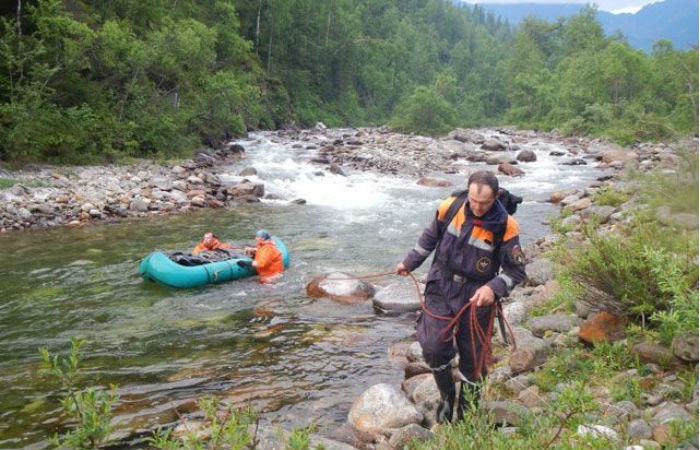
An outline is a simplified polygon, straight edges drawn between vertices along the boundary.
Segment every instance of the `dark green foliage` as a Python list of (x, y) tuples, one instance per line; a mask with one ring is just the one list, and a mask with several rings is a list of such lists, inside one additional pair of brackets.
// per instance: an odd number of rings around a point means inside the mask
[(122, 0), (103, 2), (52, 0), (12, 0), (15, 6), (0, 11), (0, 160), (24, 161), (95, 162), (133, 156), (178, 156), (199, 145), (215, 145), (250, 128), (274, 128), (290, 124), (312, 126), (320, 120), (331, 126), (391, 123), (400, 130), (436, 134), (455, 126), (475, 126), (505, 123), (545, 129), (558, 128), (570, 134), (606, 134), (623, 143), (664, 138), (676, 133), (697, 132), (698, 50), (675, 51), (669, 41), (658, 41), (651, 56), (633, 49), (617, 38), (605, 38), (592, 7), (584, 7), (579, 14), (553, 23), (528, 19), (516, 30), (478, 6), (467, 6), (446, 0), (425, 0), (408, 2), (344, 0), (224, 0), (183, 2)]
[[(599, 234), (591, 227), (583, 228), (589, 239), (587, 243), (573, 250), (573, 255), (563, 255), (572, 261), (563, 270), (578, 286), (580, 290), (588, 292), (591, 286), (599, 291), (592, 291), (594, 302), (604, 302), (603, 295), (608, 295), (611, 299), (624, 305), (628, 314), (639, 320), (640, 325), (647, 326), (647, 318), (664, 342), (670, 343), (675, 334), (698, 333), (698, 236), (697, 231), (683, 221), (683, 217), (698, 217), (698, 192), (697, 153), (681, 159), (677, 171), (671, 175), (662, 172), (647, 174), (632, 174), (629, 179), (638, 185), (636, 201), (642, 200), (647, 205), (634, 211), (631, 220), (620, 226), (620, 233)], [(603, 203), (617, 205), (626, 200), (626, 195), (610, 190), (603, 190), (595, 198)], [(571, 291), (571, 286), (564, 285), (564, 291)], [(685, 214), (680, 218), (674, 214)]]
[(433, 135), (442, 134), (454, 128), (455, 122), (455, 113), (453, 108), (450, 104), (436, 89), (428, 87), (422, 86), (417, 88), (413, 94), (399, 104), (396, 109), (391, 124), (395, 129), (406, 132), (414, 131), (420, 134)]

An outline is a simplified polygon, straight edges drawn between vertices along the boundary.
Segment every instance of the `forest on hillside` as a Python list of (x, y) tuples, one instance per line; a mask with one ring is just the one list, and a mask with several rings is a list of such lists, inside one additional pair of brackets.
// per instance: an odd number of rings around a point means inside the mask
[(566, 134), (606, 135), (622, 143), (663, 139), (678, 133), (698, 133), (698, 49), (678, 51), (666, 40), (657, 41), (651, 54), (632, 49), (620, 36), (606, 38), (591, 6), (584, 7), (578, 14), (552, 23), (529, 18), (516, 28), (478, 7), (459, 5), (447, 0), (197, 0), (182, 2), (175, 0), (13, 0), (0, 5), (0, 160), (16, 163), (43, 161), (66, 163), (110, 162), (126, 157), (176, 157), (202, 145), (215, 146), (223, 140), (256, 129), (271, 129), (294, 125), (307, 127), (321, 121), (330, 126), (388, 124), (399, 131), (438, 135), (456, 127), (505, 124), (542, 129), (557, 129)]

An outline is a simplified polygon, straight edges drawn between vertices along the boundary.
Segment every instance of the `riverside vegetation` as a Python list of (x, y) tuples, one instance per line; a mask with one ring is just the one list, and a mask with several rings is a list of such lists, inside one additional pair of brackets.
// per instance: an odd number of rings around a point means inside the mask
[(391, 123), (399, 131), (439, 134), (459, 126), (511, 124), (544, 129), (557, 128), (568, 134), (606, 134), (623, 143), (663, 139), (674, 133), (697, 133), (698, 49), (674, 49), (668, 40), (657, 41), (651, 54), (632, 49), (621, 36), (605, 37), (591, 7), (584, 7), (579, 14), (551, 23), (530, 18), (516, 28), (479, 8), (446, 0), (394, 1), (337, 0), (319, 3), (312, 0), (227, 0), (182, 2), (123, 0), (108, 2), (49, 0), (13, 0), (0, 8), (0, 160), (14, 162), (103, 163), (135, 157), (176, 157), (203, 144), (209, 147), (251, 129), (267, 129), (296, 124), (309, 127), (319, 120), (331, 126)]
[[(43, 365), (42, 371), (59, 382), (64, 393), (60, 401), (65, 415), (72, 424), (71, 429), (62, 434), (56, 433), (50, 440), (52, 446), (59, 448), (84, 449), (97, 449), (114, 443), (112, 416), (112, 408), (119, 399), (114, 385), (108, 390), (92, 387), (84, 389), (80, 387), (81, 370), (80, 365), (80, 347), (85, 344), (85, 339), (70, 337), (71, 348), (68, 356), (52, 355), (44, 348), (40, 349)], [(177, 428), (157, 429), (147, 441), (152, 447), (165, 450), (184, 450), (206, 448), (214, 450), (221, 449), (240, 450), (256, 448), (259, 443), (258, 435), (259, 425), (256, 413), (250, 408), (239, 408), (221, 403), (214, 395), (199, 398), (198, 405), (204, 420), (195, 422), (183, 421)], [(285, 450), (309, 450), (311, 446), (310, 434), (314, 429), (314, 425), (303, 428), (295, 428), (287, 435), (280, 430), (275, 432), (275, 438), (283, 444)], [(322, 449), (323, 445), (316, 445), (315, 449)]]

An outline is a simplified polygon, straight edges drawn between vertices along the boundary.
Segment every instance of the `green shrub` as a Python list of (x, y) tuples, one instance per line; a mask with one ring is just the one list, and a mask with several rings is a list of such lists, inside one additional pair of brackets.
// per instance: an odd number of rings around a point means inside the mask
[(606, 206), (612, 206), (617, 208), (628, 200), (628, 196), (624, 193), (614, 189), (610, 188), (606, 188), (598, 191), (594, 194), (592, 200), (594, 204)]
[(525, 417), (515, 433), (508, 435), (500, 432), (492, 423), (485, 408), (474, 406), (465, 413), (465, 419), (458, 423), (440, 426), (432, 437), (424, 442), (413, 442), (409, 447), (416, 450), (430, 450), (438, 448), (444, 450), (475, 450), (479, 449), (500, 450), (508, 450), (516, 448), (529, 449), (565, 449), (590, 448), (597, 449), (609, 447), (610, 443), (604, 439), (576, 436), (576, 426), (585, 421), (589, 414), (597, 410), (598, 406), (586, 386), (581, 383), (573, 383), (560, 394), (556, 400), (549, 402), (544, 411), (536, 415), (530, 414)]
[[(584, 228), (589, 241), (575, 250), (572, 256), (573, 262), (565, 269), (584, 290), (592, 287), (606, 294), (626, 307), (629, 314), (638, 314), (643, 321), (648, 314), (671, 310), (687, 301), (688, 297), (682, 294), (693, 287), (698, 278), (698, 267), (693, 261), (693, 255), (697, 255), (697, 236), (695, 236), (695, 246), (687, 241), (693, 237), (684, 235), (681, 230), (663, 226), (657, 223), (639, 218), (625, 228), (621, 234), (597, 234), (590, 228)], [(687, 254), (683, 250), (690, 250)]]
[(442, 134), (454, 128), (456, 122), (454, 108), (434, 87), (420, 86), (407, 98), (398, 105), (391, 120), (390, 125), (395, 129), (402, 132), (412, 132), (429, 135), (437, 135)]
[(285, 444), (285, 450), (309, 450), (311, 442), (310, 435), (316, 427), (313, 425), (309, 425), (311, 426), (300, 428), (294, 428), (288, 436), (287, 436)]
[(195, 430), (181, 438), (174, 436), (172, 429), (165, 430), (159, 429), (147, 440), (150, 444), (159, 449), (174, 450), (185, 450), (206, 448), (217, 449), (243, 450), (250, 448), (250, 444), (255, 441), (255, 437), (251, 432), (251, 425), (257, 424), (258, 418), (249, 408), (239, 409), (232, 405), (228, 405), (221, 411), (219, 399), (213, 396), (199, 398), (199, 405), (205, 415), (203, 428), (209, 431), (208, 436), (202, 436)]
[(660, 336), (663, 341), (670, 344), (674, 335), (689, 332), (697, 334), (699, 327), (698, 312), (700, 308), (697, 286), (692, 286), (687, 277), (687, 265), (692, 263), (686, 259), (680, 262), (678, 256), (657, 250), (647, 249), (646, 256), (648, 260), (652, 262), (652, 275), (654, 280), (661, 292), (667, 299), (667, 308), (654, 312), (651, 317), (651, 321), (657, 325)]
[(77, 423), (73, 429), (62, 435), (56, 435), (51, 439), (53, 446), (65, 448), (90, 449), (98, 448), (109, 443), (109, 436), (112, 428), (111, 423), (112, 416), (111, 409), (117, 400), (116, 387), (112, 386), (109, 392), (100, 389), (90, 388), (81, 391), (77, 385), (77, 380), (80, 370), (79, 349), (84, 344), (84, 340), (71, 337), (71, 351), (67, 358), (63, 358), (58, 355), (50, 355), (47, 349), (40, 349), (44, 373), (48, 374), (59, 380), (65, 393), (61, 400), (65, 414)]

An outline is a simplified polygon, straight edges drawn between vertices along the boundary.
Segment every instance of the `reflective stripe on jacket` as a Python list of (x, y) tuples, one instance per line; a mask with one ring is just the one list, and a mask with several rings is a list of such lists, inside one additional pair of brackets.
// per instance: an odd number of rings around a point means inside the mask
[(433, 221), (423, 232), (414, 249), (410, 251), (403, 262), (407, 270), (414, 271), (435, 249), (435, 259), (438, 264), (433, 265), (428, 274), (428, 281), (441, 278), (440, 270), (447, 271), (483, 285), (489, 284), (497, 297), (507, 297), (511, 289), (525, 278), (524, 261), (519, 241), (519, 227), (517, 221), (506, 212), (500, 201), (496, 200), (491, 208), (483, 217), (477, 218), (472, 213), (468, 203), (464, 205), (449, 224), (444, 223), (444, 219), (450, 206), (457, 197), (450, 197), (441, 203)]

